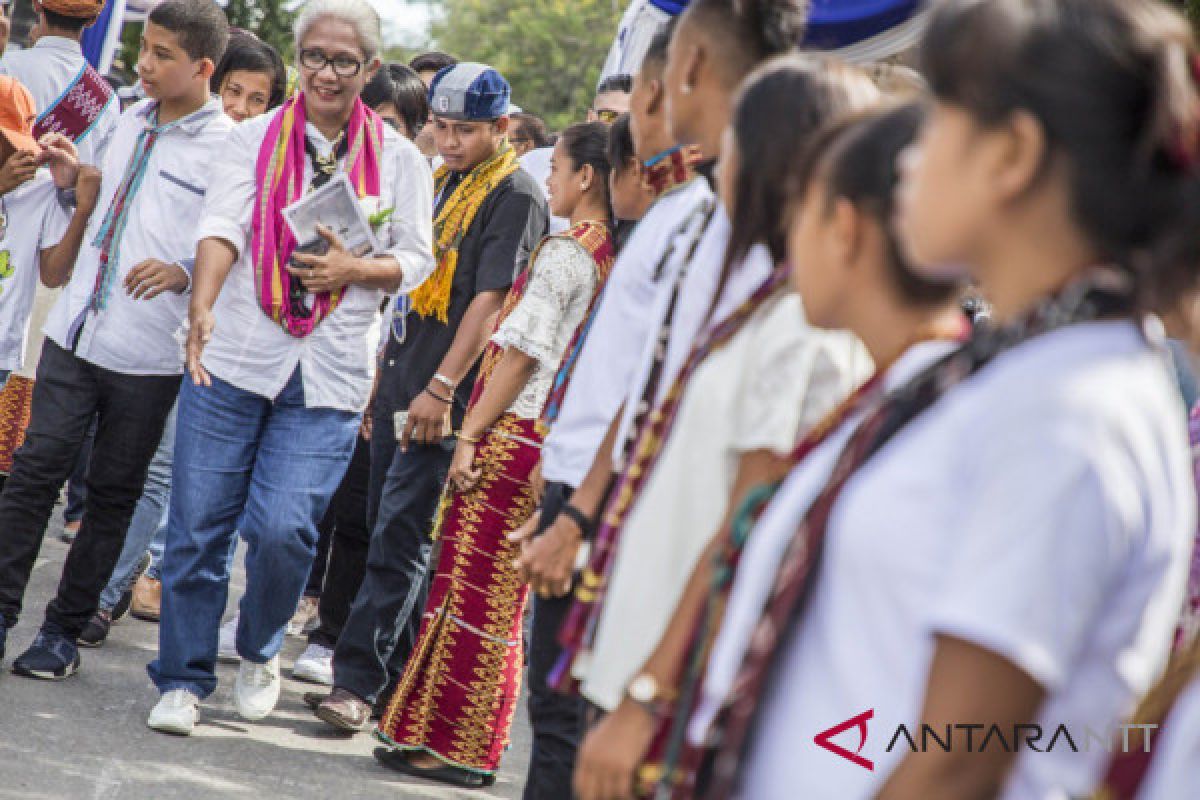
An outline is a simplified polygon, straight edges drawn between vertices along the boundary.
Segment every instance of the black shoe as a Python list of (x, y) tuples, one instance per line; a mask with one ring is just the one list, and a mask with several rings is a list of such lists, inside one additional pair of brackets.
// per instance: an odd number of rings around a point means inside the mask
[(111, 618), (112, 622), (118, 621), (127, 614), (132, 604), (133, 588), (148, 569), (152, 561), (150, 554), (145, 552), (131, 577), (127, 586), (120, 596), (118, 601), (112, 610)]
[(45, 680), (63, 680), (78, 671), (81, 661), (77, 647), (70, 637), (59, 633), (51, 633), (40, 631), (31, 646), (13, 662), (12, 673), (22, 676)]
[(326, 691), (313, 691), (311, 692), (305, 692), (302, 697), (303, 702), (310, 710), (315, 711), (330, 696), (330, 692)]
[(102, 609), (97, 611), (89, 621), (77, 639), (77, 644), (88, 647), (99, 647), (103, 645), (110, 631), (112, 620), (112, 612)]
[(493, 774), (484, 775), (449, 765), (440, 765), (436, 767), (417, 767), (410, 763), (407, 752), (384, 747), (374, 748), (373, 755), (384, 766), (407, 775), (448, 784), (468, 789), (491, 787), (496, 780)]

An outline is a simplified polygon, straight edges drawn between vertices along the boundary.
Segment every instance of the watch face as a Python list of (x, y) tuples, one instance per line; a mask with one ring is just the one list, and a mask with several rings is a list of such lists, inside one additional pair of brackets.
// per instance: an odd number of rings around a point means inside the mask
[(652, 702), (656, 699), (657, 691), (657, 682), (653, 676), (643, 674), (637, 677), (629, 686), (629, 694), (635, 700), (642, 703), (648, 703)]

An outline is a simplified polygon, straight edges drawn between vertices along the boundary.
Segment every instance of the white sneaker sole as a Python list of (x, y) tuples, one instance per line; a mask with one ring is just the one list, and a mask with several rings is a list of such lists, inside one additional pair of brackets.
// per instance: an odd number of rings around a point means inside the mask
[(302, 663), (298, 663), (294, 665), (291, 675), (293, 679), (304, 682), (318, 685), (329, 686), (333, 686), (333, 681), (332, 670), (324, 671), (310, 667), (306, 664)]
[(259, 709), (247, 709), (235, 697), (235, 707), (239, 716), (246, 721), (259, 721), (269, 716), (275, 707), (275, 704), (265, 710)]
[(219, 651), (217, 657), (218, 663), (229, 664), (239, 664), (241, 660), (235, 651)]
[(183, 720), (172, 719), (168, 720), (155, 720), (152, 718), (147, 721), (148, 728), (162, 733), (179, 736), (190, 736), (193, 732), (198, 719), (198, 714), (195, 714), (190, 724)]

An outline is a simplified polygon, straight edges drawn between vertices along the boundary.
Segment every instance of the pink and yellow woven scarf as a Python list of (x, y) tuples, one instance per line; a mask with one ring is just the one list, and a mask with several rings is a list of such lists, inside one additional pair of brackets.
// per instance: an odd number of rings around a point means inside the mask
[[(301, 197), (306, 189), (304, 181), (307, 156), (305, 150), (306, 122), (304, 96), (299, 92), (281, 107), (269, 124), (256, 164), (256, 200), (251, 245), (257, 291), (261, 309), (291, 335), (299, 338), (309, 335), (323, 319), (333, 312), (343, 297), (345, 289), (315, 294), (311, 316), (293, 315), (288, 299), (293, 276), (285, 269), (297, 244), (282, 215), (282, 210)], [(348, 148), (345, 163), (348, 176), (359, 197), (378, 196), (380, 191), (383, 130), (381, 118), (356, 99), (346, 130)]]

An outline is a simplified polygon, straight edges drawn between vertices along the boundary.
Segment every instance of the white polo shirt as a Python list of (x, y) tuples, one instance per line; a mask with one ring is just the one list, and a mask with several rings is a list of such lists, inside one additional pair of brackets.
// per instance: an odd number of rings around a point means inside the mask
[[(872, 797), (910, 749), (905, 742), (886, 751), (900, 723), (917, 730), (937, 633), (957, 637), (1000, 655), (1039, 682), (1047, 695), (1034, 720), (1046, 733), (1042, 748), (1060, 723), (1082, 740), (1081, 730), (1105, 731), (1125, 717), (1162, 670), (1179, 613), (1196, 521), (1196, 501), (1182, 407), (1162, 349), (1149, 346), (1131, 322), (1096, 322), (1054, 331), (1008, 351), (908, 425), (848, 482), (833, 512), (810, 605), (776, 664), (781, 678), (763, 702), (753, 750), (746, 756), (742, 796), (758, 800)], [(847, 436), (839, 434), (797, 466), (750, 536), (712, 656), (701, 711), (692, 721), (695, 740), (718, 699), (726, 697), (787, 543), (825, 480)], [(1090, 794), (1109, 758), (1101, 746), (1076, 753), (1061, 742), (1047, 753), (1021, 749), (1001, 795), (1005, 800), (1048, 800)], [(875, 763), (872, 772), (815, 745), (814, 736), (870, 709), (874, 714), (861, 755)], [(854, 730), (834, 741), (853, 752), (860, 744)]]
[(39, 276), (41, 251), (59, 243), (70, 220), (70, 214), (58, 203), (58, 194), (48, 171), (40, 169), (33, 179), (0, 198), (0, 215), (4, 216), (0, 228), (0, 370), (13, 371), (22, 367), (29, 326)]
[(700, 176), (656, 200), (633, 231), (626, 245), (621, 249), (600, 297), (596, 314), (565, 393), (560, 412), (543, 445), (542, 468), (544, 479), (578, 488), (593, 462), (599, 447), (625, 395), (647, 338), (651, 335), (651, 317), (647, 312), (653, 305), (657, 287), (668, 275), (655, 276), (655, 270), (678, 228), (697, 206), (713, 196), (706, 181)]
[[(196, 229), (215, 164), (230, 154), (221, 148), (234, 124), (223, 112), (219, 99), (211, 99), (205, 106), (164, 130), (150, 152), (140, 187), (133, 198), (119, 248), (114, 280), (103, 311), (88, 310), (97, 280), (101, 252), (95, 241), (142, 132), (153, 125), (157, 101), (146, 100), (131, 107), (121, 117), (105, 160), (101, 189), (72, 277), (50, 314), (44, 329), (51, 341), (100, 367), (133, 375), (176, 375), (183, 371), (188, 295), (165, 292), (150, 300), (131, 298), (122, 285), (131, 269), (149, 258), (175, 264), (195, 254)], [(70, 337), (82, 316), (84, 322), (74, 344)]]
[[(365, 408), (374, 376), (383, 290), (350, 285), (338, 306), (307, 337), (293, 337), (263, 311), (256, 292), (250, 243), (252, 216), (256, 194), (255, 163), (274, 111), (239, 125), (228, 139), (221, 160), (213, 166), (213, 182), (196, 238), (219, 238), (231, 244), (239, 253), (214, 308), (215, 330), (203, 356), (203, 365), (212, 374), (240, 388), (267, 398), (277, 397), (299, 364), (302, 372), (306, 406), (358, 412)], [(434, 269), (432, 238), (433, 181), (427, 161), (412, 143), (384, 125), (380, 198), (367, 199), (375, 209), (394, 209), (390, 221), (375, 231), (385, 254), (398, 260), (404, 275), (399, 292), (412, 292)], [(305, 133), (321, 155), (332, 153), (332, 144), (310, 123)], [(304, 185), (312, 183), (312, 166), (306, 162)]]
[[(23, 50), (10, 49), (0, 56), (0, 74), (11, 75), (31, 92), (39, 117), (58, 101), (76, 79), (87, 63), (77, 42), (64, 37), (54, 36), (43, 36), (30, 48)], [(91, 128), (75, 142), (81, 159), (85, 163), (100, 166), (117, 125), (120, 114), (120, 106), (115, 91)]]

